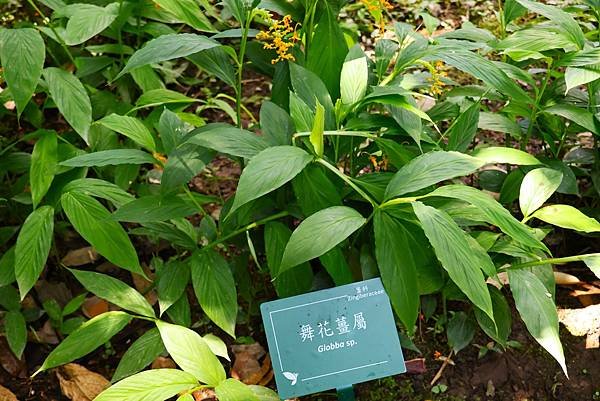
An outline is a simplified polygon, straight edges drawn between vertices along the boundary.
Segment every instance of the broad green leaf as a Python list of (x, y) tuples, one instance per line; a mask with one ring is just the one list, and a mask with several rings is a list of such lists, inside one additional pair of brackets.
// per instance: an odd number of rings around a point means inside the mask
[(185, 202), (181, 197), (174, 195), (158, 196), (160, 195), (149, 195), (135, 200), (122, 206), (112, 214), (112, 219), (126, 222), (143, 223), (164, 221), (188, 216), (198, 212), (197, 207), (192, 203)]
[(205, 14), (200, 8), (197, 2), (193, 0), (153, 0), (160, 8), (165, 10), (173, 15), (178, 19), (195, 29), (199, 31), (214, 32), (215, 28), (211, 24)]
[(169, 34), (160, 36), (150, 41), (142, 48), (138, 50), (132, 55), (127, 64), (115, 79), (117, 79), (128, 72), (138, 67), (149, 64), (156, 63), (186, 56), (208, 49), (219, 46), (219, 43), (201, 35), (186, 33), (180, 34)]
[[(327, 87), (320, 78), (320, 77), (311, 71), (295, 63), (290, 63), (289, 67), (291, 84), (297, 97), (309, 107), (314, 113), (317, 100), (325, 109), (325, 129), (335, 129), (332, 98)], [(307, 132), (313, 124), (311, 123), (306, 130)], [(339, 85), (339, 77), (336, 84)]]
[(582, 254), (582, 258), (587, 267), (596, 275), (596, 277), (600, 278), (600, 253), (595, 254), (583, 255)]
[(292, 136), (295, 130), (293, 122), (286, 111), (274, 103), (269, 101), (263, 101), (260, 111), (260, 123), (263, 136), (268, 143), (273, 146), (282, 145), (287, 145), (291, 144)]
[(587, 110), (570, 104), (557, 104), (542, 110), (545, 112), (563, 117), (596, 134), (600, 133), (597, 129), (594, 115)]
[(103, 180), (92, 178), (81, 178), (69, 182), (63, 189), (63, 193), (73, 191), (100, 198), (110, 201), (114, 205), (118, 207), (134, 200), (134, 196), (114, 184)]
[(355, 59), (344, 62), (341, 72), (340, 82), (341, 98), (343, 104), (350, 105), (357, 103), (364, 97), (368, 86), (368, 77), (369, 73), (368, 69), (368, 65), (366, 57), (360, 57)]
[(308, 263), (303, 264), (294, 269), (291, 269), (280, 274), (280, 265), (283, 254), (292, 232), (289, 228), (280, 222), (270, 222), (265, 225), (264, 232), (265, 252), (270, 275), (274, 279), (273, 284), (278, 296), (282, 298), (301, 294), (309, 291), (313, 282), (313, 273), (311, 267)]
[(67, 23), (64, 38), (67, 45), (71, 46), (78, 45), (85, 42), (103, 31), (118, 17), (119, 11), (119, 3), (109, 3), (106, 7), (99, 7), (91, 4), (87, 4), (76, 11), (69, 19)]
[(562, 172), (548, 168), (539, 168), (531, 171), (525, 175), (520, 188), (519, 203), (522, 214), (526, 218), (545, 203), (552, 194), (557, 190), (561, 183), (563, 176)]
[(541, 165), (541, 162), (533, 156), (523, 151), (517, 149), (502, 147), (488, 147), (484, 148), (479, 148), (470, 155), (485, 162), (485, 164), (503, 164), (526, 165)]
[(189, 130), (184, 122), (180, 119), (178, 115), (165, 107), (159, 119), (158, 127), (157, 127), (163, 147), (165, 153), (169, 154), (179, 145)]
[(451, 319), (448, 322), (447, 330), (448, 344), (452, 350), (456, 353), (468, 346), (474, 337), (476, 326), (473, 320), (466, 313), (461, 311), (462, 312), (455, 312)]
[(205, 168), (206, 164), (213, 158), (214, 154), (211, 150), (191, 144), (185, 144), (168, 153), (168, 159), (165, 165), (161, 179), (161, 187), (162, 193), (166, 193), (180, 187), (184, 184), (186, 184), (195, 176)]
[(17, 292), (13, 286), (8, 285), (0, 287), (0, 305), (4, 308), (9, 311), (19, 311), (21, 308), (19, 296)]
[(34, 209), (38, 206), (41, 200), (49, 189), (54, 177), (57, 167), (57, 134), (53, 131), (42, 131), (40, 137), (35, 144), (31, 156), (30, 175), (31, 193)]
[(296, 176), (292, 181), (293, 188), (298, 204), (306, 217), (322, 209), (332, 206), (342, 205), (342, 200), (335, 186), (328, 177), (322, 167), (315, 165), (309, 165)]
[(478, 128), (483, 130), (487, 130), (500, 132), (509, 134), (516, 138), (520, 138), (522, 133), (521, 126), (512, 119), (503, 115), (498, 113), (484, 112), (480, 112), (479, 115)]
[[(352, 283), (354, 280), (349, 266), (343, 251), (340, 247), (336, 246), (329, 251), (319, 257), (320, 262), (331, 277), (336, 286)], [(289, 273), (296, 270), (299, 268), (288, 270)]]
[(27, 342), (27, 329), (25, 319), (20, 311), (8, 311), (4, 316), (4, 327), (7, 341), (10, 348), (14, 354), (20, 360)]
[(67, 71), (53, 67), (44, 69), (43, 74), (51, 96), (58, 109), (68, 122), (84, 141), (88, 142), (88, 134), (92, 119), (92, 109), (90, 99), (84, 87), (77, 77)]
[(213, 334), (210, 333), (203, 336), (203, 338), (211, 350), (215, 355), (219, 356), (231, 361), (227, 350), (227, 346), (223, 340)]
[(529, 217), (532, 218), (536, 218), (550, 224), (560, 227), (588, 233), (600, 231), (600, 222), (584, 214), (576, 208), (569, 205), (557, 204), (540, 208)]
[(190, 133), (190, 137), (187, 142), (205, 147), (223, 153), (245, 158), (252, 158), (269, 146), (267, 142), (259, 136), (249, 131), (245, 130), (225, 124), (209, 124), (195, 130)]
[(481, 328), (489, 337), (503, 346), (506, 346), (510, 332), (511, 332), (512, 320), (511, 310), (506, 299), (503, 295), (501, 291), (491, 285), (488, 285), (492, 302), (494, 317), (494, 321), (490, 320), (488, 316), (480, 310), (475, 307), (474, 312), (475, 316)]
[(486, 216), (486, 220), (500, 228), (503, 232), (509, 235), (517, 241), (532, 248), (537, 248), (543, 250), (547, 250), (543, 243), (536, 238), (532, 230), (528, 227), (514, 218), (509, 211), (500, 204), (491, 196), (475, 188), (464, 185), (449, 185), (438, 188), (426, 196), (439, 196), (453, 198), (470, 203), (475, 206)]
[(101, 314), (84, 323), (75, 330), (52, 351), (45, 360), (42, 365), (34, 375), (42, 371), (65, 364), (82, 357), (93, 351), (107, 342), (117, 333), (120, 331), (131, 321), (132, 317), (125, 312), (117, 311), (112, 311)]
[(190, 275), (190, 270), (189, 265), (180, 261), (175, 260), (169, 262), (161, 269), (157, 284), (158, 298), (161, 316), (170, 307), (182, 296), (189, 281)]
[(508, 274), (511, 290), (517, 309), (527, 328), (530, 333), (558, 362), (566, 375), (568, 376), (562, 345), (559, 336), (559, 323), (556, 308), (551, 295), (536, 275), (524, 269), (509, 269)]
[(100, 202), (88, 195), (77, 192), (69, 192), (62, 195), (61, 200), (62, 207), (76, 231), (103, 256), (114, 264), (132, 272), (145, 276), (140, 266), (136, 251), (123, 227), (118, 222), (111, 220), (111, 215)]
[(419, 190), (430, 186), (442, 181), (457, 177), (471, 174), (484, 165), (484, 162), (476, 158), (457, 152), (448, 152), (436, 151), (424, 154), (412, 160), (399, 170), (394, 176), (386, 188), (385, 198), (388, 199)]
[(6, 251), (0, 258), (0, 287), (7, 286), (15, 281), (15, 245)]
[(104, 299), (122, 308), (138, 314), (144, 316), (152, 318), (155, 317), (154, 311), (148, 302), (138, 291), (119, 280), (105, 274), (95, 272), (76, 270), (69, 270), (83, 286), (87, 290), (100, 298)]
[(300, 148), (291, 146), (276, 146), (265, 149), (252, 158), (246, 167), (242, 172), (237, 189), (234, 201), (230, 211), (230, 214), (239, 207), (272, 191), (282, 186), (291, 180), (306, 167), (306, 165), (312, 161), (312, 156)]
[(159, 332), (157, 328), (152, 328), (146, 332), (131, 344), (125, 353), (121, 358), (113, 376), (111, 382), (115, 382), (139, 372), (153, 362), (159, 355), (165, 351)]
[(451, 127), (446, 131), (445, 135), (448, 139), (448, 145), (447, 149), (461, 152), (465, 152), (473, 140), (477, 132), (479, 117), (480, 104), (477, 102), (470, 106), (467, 110), (460, 114), (458, 118), (454, 121)]
[(226, 377), (223, 367), (216, 356), (210, 349), (206, 342), (199, 334), (192, 330), (185, 327), (172, 324), (157, 320), (156, 324), (160, 332), (161, 337), (166, 349), (175, 362), (186, 372), (191, 373), (199, 382), (207, 384), (211, 386), (216, 386), (223, 381)]
[(280, 399), (278, 395), (272, 390), (270, 388), (258, 385), (250, 385), (248, 386), (258, 398), (259, 401), (280, 401)]
[(443, 267), (448, 273), (451, 279), (474, 304), (493, 320), (493, 312), (491, 299), (482, 271), (496, 270), (489, 256), (474, 239), (466, 234), (447, 213), (419, 202), (413, 202), (413, 208), (421, 224), (426, 235), (434, 249), (437, 257)]
[(528, 0), (516, 0), (517, 2), (531, 11), (546, 17), (559, 26), (577, 47), (579, 49), (583, 49), (585, 41), (584, 34), (576, 20), (568, 13), (554, 6)]
[[(139, 86), (143, 93), (144, 93), (158, 89), (164, 89), (164, 84), (162, 80), (158, 74), (151, 65), (146, 65), (135, 69), (131, 71), (131, 75), (136, 84)], [(132, 113), (136, 108), (128, 110), (128, 113)], [(109, 58), (112, 64), (113, 59)], [(133, 50), (129, 54), (133, 54)]]
[(521, 16), (527, 11), (526, 8), (520, 5), (517, 0), (505, 0), (503, 7), (503, 17), (504, 21), (503, 22), (504, 26), (506, 26), (512, 21), (517, 18)]
[(123, 116), (115, 114), (111, 114), (96, 122), (107, 128), (117, 132), (129, 138), (141, 146), (152, 152), (156, 152), (156, 145), (153, 136), (149, 130), (141, 121), (136, 118), (127, 116)]
[(405, 225), (384, 212), (377, 211), (374, 218), (375, 252), (377, 262), (383, 283), (386, 288), (392, 304), (396, 313), (409, 333), (414, 333), (415, 325), (419, 311), (419, 296), (417, 276), (417, 264), (412, 252), (411, 243), (408, 238), (412, 235)]
[(216, 47), (188, 56), (188, 59), (201, 69), (212, 75), (214, 75), (231, 87), (236, 87), (236, 72), (232, 62), (230, 53), (226, 50), (228, 47), (223, 46), (221, 47)]
[(74, 157), (60, 163), (61, 166), (76, 167), (91, 167), (95, 166), (100, 167), (110, 165), (135, 164), (144, 164), (149, 163), (156, 164), (157, 160), (153, 158), (151, 154), (137, 149), (114, 149), (110, 150), (100, 151)]
[(594, 67), (584, 68), (566, 67), (564, 77), (566, 86), (565, 91), (565, 95), (572, 89), (585, 84), (592, 82), (600, 78), (600, 70)]
[(45, 265), (50, 249), (53, 237), (54, 219), (54, 209), (49, 206), (42, 206), (31, 213), (24, 222), (16, 241), (15, 252), (15, 275), (19, 288), (21, 299), (23, 299), (30, 289), (34, 286), (40, 275)]
[(36, 88), (41, 75), (45, 59), (45, 45), (41, 36), (37, 30), (30, 28), (24, 28), (22, 29), (2, 29), (0, 32), (0, 58), (2, 65), (4, 78), (15, 102), (18, 114), (20, 116), (29, 102)]
[(158, 89), (154, 89), (143, 93), (136, 102), (136, 107), (128, 111), (128, 114), (140, 109), (154, 107), (167, 104), (186, 104), (198, 102), (202, 100), (192, 98), (178, 92), (163, 88)]
[(260, 401), (259, 399), (250, 388), (250, 387), (238, 380), (231, 378), (225, 380), (215, 387), (215, 392), (219, 400), (228, 401)]
[(313, 33), (309, 48), (307, 50), (308, 54), (306, 68), (307, 68), (321, 78), (332, 98), (337, 99), (340, 93), (340, 74), (344, 60), (348, 51), (345, 38), (339, 24), (328, 3), (324, 3), (318, 23)]
[(474, 76), (476, 78), (481, 80), (499, 92), (513, 98), (516, 101), (529, 104), (532, 100), (521, 87), (508, 77), (508, 75), (492, 62), (475, 53), (465, 50), (454, 47), (436, 51), (433, 56), (456, 68)]
[(322, 157), (324, 150), (324, 132), (325, 114), (325, 110), (323, 106), (317, 101), (315, 115), (311, 132), (309, 138), (314, 150), (317, 157)]
[(354, 232), (360, 228), (366, 221), (362, 215), (353, 209), (345, 206), (334, 206), (322, 210), (308, 217), (294, 230), (285, 249), (279, 269), (280, 274), (284, 271), (322, 255), (343, 241)]
[(230, 335), (235, 338), (235, 328), (237, 312), (237, 293), (233, 276), (228, 264), (222, 256), (211, 250), (207, 250), (194, 253), (190, 260), (190, 266), (193, 285), (196, 296), (203, 310), (210, 319), (222, 329)]
[(96, 397), (93, 401), (163, 401), (169, 399), (183, 391), (190, 390), (198, 385), (196, 378), (189, 373), (175, 369), (154, 369), (142, 372), (126, 378), (118, 382), (105, 390)]

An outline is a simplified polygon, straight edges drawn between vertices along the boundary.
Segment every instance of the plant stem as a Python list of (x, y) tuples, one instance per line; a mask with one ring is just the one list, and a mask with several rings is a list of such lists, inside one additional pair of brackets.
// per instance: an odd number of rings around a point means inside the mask
[(190, 199), (195, 205), (198, 209), (200, 213), (202, 216), (206, 216), (207, 214), (206, 212), (202, 207), (196, 200), (186, 184), (183, 185), (184, 190)]
[(540, 266), (550, 264), (566, 264), (566, 263), (582, 261), (587, 258), (593, 256), (600, 257), (600, 252), (595, 254), (591, 254), (577, 255), (568, 257), (556, 258), (550, 258), (541, 260), (522, 263), (513, 264), (507, 267), (500, 269), (500, 271), (504, 271), (510, 269), (519, 269), (523, 268)]
[(246, 20), (243, 28), (239, 54), (238, 55), (238, 70), (236, 86), (236, 100), (237, 122), (237, 127), (242, 128), (241, 112), (242, 108), (242, 85), (243, 73), (244, 59), (246, 50), (248, 35), (249, 30), (253, 15), (253, 11), (249, 11), (246, 15)]
[(529, 123), (526, 136), (522, 138), (520, 145), (520, 150), (525, 150), (530, 138), (533, 131), (533, 127), (535, 123), (539, 110), (539, 106), (547, 86), (552, 73), (552, 60), (549, 58), (546, 74), (541, 88), (539, 92), (537, 93), (534, 106), (531, 111), (529, 121)]
[(345, 182), (367, 201), (375, 208), (379, 207), (376, 201), (375, 201), (365, 192), (352, 181), (350, 177), (346, 176), (345, 174), (341, 172), (334, 166), (329, 163), (323, 159), (319, 158), (316, 161), (324, 166), (341, 178)]
[(201, 250), (209, 249), (213, 247), (226, 241), (227, 240), (236, 236), (266, 223), (289, 215), (289, 212), (285, 211), (280, 212), (260, 220), (258, 220), (226, 235), (221, 238), (210, 243), (204, 246)]
[(75, 61), (71, 53), (63, 39), (62, 36), (59, 35), (50, 19), (45, 15), (39, 7), (35, 4), (34, 0), (27, 0), (28, 2), (41, 17), (43, 18), (44, 22), (47, 21), (47, 25), (51, 30), (61, 46), (67, 55), (74, 66), (75, 66)]

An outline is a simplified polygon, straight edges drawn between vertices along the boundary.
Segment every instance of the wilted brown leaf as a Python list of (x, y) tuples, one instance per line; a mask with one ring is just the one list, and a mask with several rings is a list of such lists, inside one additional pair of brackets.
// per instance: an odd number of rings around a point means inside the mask
[(558, 309), (558, 313), (559, 321), (564, 324), (570, 333), (575, 336), (586, 336), (586, 348), (600, 348), (600, 304), (598, 305), (593, 305), (579, 309)]
[(37, 330), (33, 339), (42, 343), (47, 344), (55, 345), (59, 343), (59, 339), (56, 332), (52, 326), (50, 320), (47, 320), (44, 324), (41, 329)]
[(0, 366), (8, 373), (12, 376), (15, 377), (23, 378), (27, 377), (27, 368), (25, 360), (23, 356), (20, 360), (16, 358), (10, 349), (7, 342), (5, 337), (0, 336)]
[(63, 264), (70, 267), (75, 266), (80, 266), (95, 262), (98, 258), (98, 254), (93, 247), (88, 246), (83, 248), (78, 249), (69, 251), (63, 258), (61, 261)]
[(554, 275), (555, 281), (557, 285), (562, 285), (566, 286), (577, 285), (583, 283), (576, 276), (569, 274), (561, 272), (554, 271)]
[(0, 401), (18, 401), (18, 400), (14, 393), (13, 393), (8, 389), (0, 385)]
[(56, 369), (56, 374), (59, 381), (62, 393), (67, 397), (73, 401), (91, 401), (110, 384), (108, 380), (101, 375), (91, 371), (80, 365), (74, 363), (73, 362)]
[[(266, 384), (272, 379), (271, 368), (271, 361), (269, 356), (264, 349), (259, 343), (244, 345), (233, 345), (232, 349), (235, 359), (231, 372), (232, 377), (241, 381), (246, 384)], [(262, 363), (258, 360), (266, 355)]]
[(214, 390), (210, 389), (202, 389), (195, 391), (192, 393), (192, 397), (193, 395), (195, 401), (212, 401), (216, 400), (216, 396)]
[(93, 296), (86, 299), (82, 305), (81, 309), (85, 316), (89, 318), (92, 318), (108, 311), (109, 309), (109, 305), (107, 301), (99, 298), (95, 296)]

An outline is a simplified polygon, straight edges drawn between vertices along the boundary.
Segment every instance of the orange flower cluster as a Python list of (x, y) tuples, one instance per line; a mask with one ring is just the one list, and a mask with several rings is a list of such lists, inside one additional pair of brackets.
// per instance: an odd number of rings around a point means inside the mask
[(268, 31), (262, 31), (257, 34), (256, 38), (261, 41), (265, 42), (263, 46), (264, 49), (268, 49), (275, 50), (277, 54), (277, 58), (271, 60), (272, 65), (284, 60), (295, 61), (294, 56), (290, 53), (290, 49), (294, 47), (296, 43), (300, 40), (296, 30), (298, 24), (293, 26), (290, 14), (282, 17), (282, 21), (274, 20)]
[(387, 0), (359, 0), (364, 4), (368, 11), (377, 21), (382, 36), (385, 29), (385, 20), (384, 11), (393, 9), (395, 7)]
[(435, 68), (430, 70), (431, 76), (428, 81), (431, 83), (430, 93), (434, 95), (438, 95), (442, 94), (445, 83), (443, 82), (443, 78), (448, 76), (447, 72), (440, 70), (443, 68), (443, 64), (440, 60), (435, 63)]

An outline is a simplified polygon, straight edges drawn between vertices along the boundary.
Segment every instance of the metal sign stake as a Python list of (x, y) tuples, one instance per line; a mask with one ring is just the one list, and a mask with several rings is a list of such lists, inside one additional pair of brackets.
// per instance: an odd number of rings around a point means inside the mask
[(337, 389), (338, 400), (341, 401), (354, 401), (356, 400), (354, 390), (352, 385), (350, 385), (350, 386), (338, 388)]

